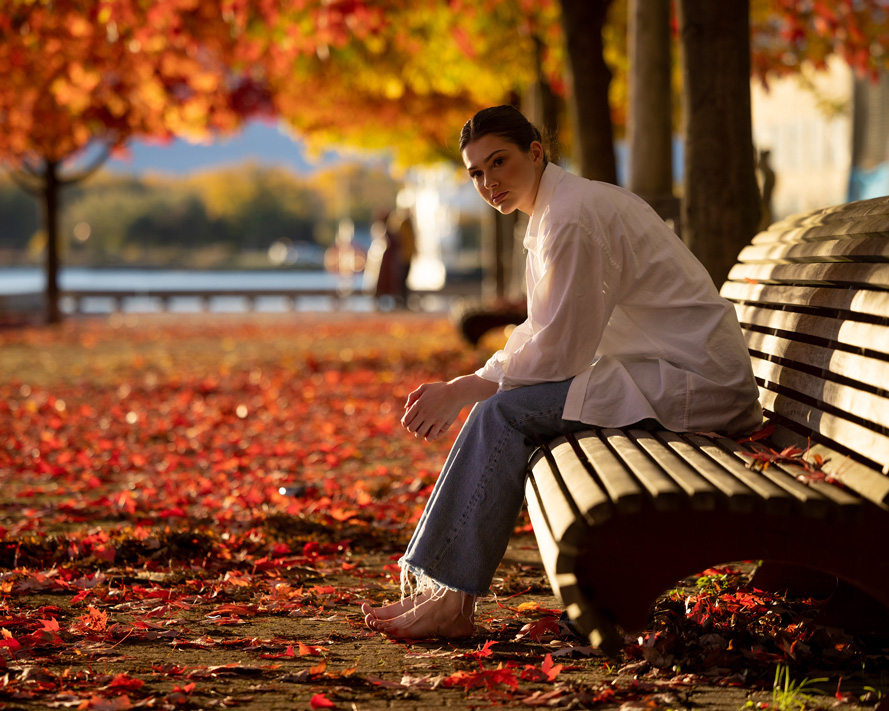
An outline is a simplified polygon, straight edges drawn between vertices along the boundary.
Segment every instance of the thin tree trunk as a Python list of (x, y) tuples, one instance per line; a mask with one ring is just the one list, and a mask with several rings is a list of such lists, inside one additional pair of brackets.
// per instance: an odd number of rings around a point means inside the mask
[(483, 236), (486, 247), (485, 279), (483, 285), (483, 297), (489, 301), (502, 301), (508, 297), (513, 254), (514, 232), (516, 220), (516, 214), (503, 215), (493, 208), (486, 209), (486, 218), (483, 225), (485, 232)]
[(629, 57), (629, 106), (628, 121), (629, 165), (628, 188), (648, 201), (666, 219), (678, 220), (678, 203), (673, 196), (672, 143), (672, 114), (670, 0), (630, 0), (628, 9), (629, 31), (628, 43)]
[(528, 86), (522, 98), (522, 110), (526, 117), (542, 131), (549, 159), (558, 160), (559, 147), (558, 142), (559, 116), (561, 105), (559, 98), (552, 89), (544, 73), (542, 64), (543, 42), (536, 34), (533, 38), (535, 49), (536, 80)]
[(613, 183), (617, 182), (616, 162), (613, 141), (613, 131), (608, 93), (612, 75), (604, 59), (602, 32), (611, 0), (561, 0), (562, 21), (570, 67), (571, 105), (574, 143), (574, 155), (578, 173), (588, 178)]
[(43, 186), (43, 220), (46, 233), (46, 285), (45, 289), (46, 305), (46, 319), (48, 323), (59, 323), (62, 319), (59, 304), (59, 291), (58, 280), (60, 243), (59, 242), (59, 206), (60, 184), (58, 172), (58, 163), (54, 161), (46, 161)]
[(705, 266), (718, 286), (724, 281), (740, 250), (755, 234), (759, 220), (760, 200), (756, 181), (751, 123), (750, 78), (749, 0), (717, 3), (712, 0), (678, 0), (681, 32), (683, 87), (682, 99), (685, 145), (685, 169), (682, 232), (684, 240)]

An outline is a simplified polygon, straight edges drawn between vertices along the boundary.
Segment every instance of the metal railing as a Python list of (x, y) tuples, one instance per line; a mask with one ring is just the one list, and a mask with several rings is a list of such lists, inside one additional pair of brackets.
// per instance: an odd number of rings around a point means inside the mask
[(328, 301), (332, 308), (342, 308), (349, 298), (373, 299), (373, 294), (360, 291), (347, 292), (331, 288), (323, 289), (153, 289), (149, 291), (138, 290), (128, 291), (112, 289), (66, 289), (61, 291), (60, 296), (67, 312), (81, 313), (85, 311), (84, 307), (86, 300), (101, 300), (112, 305), (111, 311), (125, 311), (127, 304), (151, 302), (157, 303), (161, 311), (169, 311), (174, 301), (181, 300), (197, 301), (201, 309), (207, 311), (212, 310), (213, 303), (223, 299), (241, 299), (247, 311), (256, 310), (257, 302), (262, 299), (275, 299), (282, 300), (293, 310), (297, 309), (300, 302), (309, 299), (322, 299)]

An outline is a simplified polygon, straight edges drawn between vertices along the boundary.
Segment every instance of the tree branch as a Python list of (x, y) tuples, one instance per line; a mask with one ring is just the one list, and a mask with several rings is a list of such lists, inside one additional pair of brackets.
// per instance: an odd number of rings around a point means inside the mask
[(72, 175), (61, 178), (59, 182), (63, 185), (68, 185), (80, 182), (86, 179), (96, 172), (110, 158), (112, 151), (112, 147), (110, 143), (105, 143), (100, 154), (85, 167)]
[(40, 197), (43, 193), (43, 188), (40, 181), (41, 176), (29, 168), (24, 169), (8, 169), (8, 174), (15, 184), (23, 191), (35, 197)]

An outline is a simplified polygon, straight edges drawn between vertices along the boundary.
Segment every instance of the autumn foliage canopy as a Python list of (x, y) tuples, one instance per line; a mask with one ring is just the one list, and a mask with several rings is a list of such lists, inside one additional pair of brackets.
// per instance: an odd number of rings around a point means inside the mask
[[(354, 0), (284, 0), (203, 2), (199, 0), (160, 0), (150, 3), (133, 0), (8, 0), (0, 10), (0, 70), (5, 78), (0, 91), (0, 157), (15, 164), (29, 157), (61, 162), (97, 140), (118, 148), (134, 135), (164, 139), (177, 136), (197, 141), (216, 133), (234, 132), (247, 117), (278, 115), (308, 134), (331, 139), (354, 137), (359, 127), (381, 144), (398, 136), (442, 147), (465, 115), (493, 97), (500, 99), (527, 77), (530, 35), (540, 25), (550, 34), (556, 27), (555, 3), (488, 3), (489, 9), (461, 3)], [(513, 42), (495, 47), (485, 31), (498, 22), (523, 29)]]
[[(509, 100), (542, 76), (562, 96), (565, 62), (558, 0), (487, 0), (478, 3), (461, 0), (222, 0), (218, 2), (190, 0), (7, 0), (0, 8), (0, 159), (14, 164), (26, 158), (59, 161), (71, 157), (95, 140), (119, 148), (135, 135), (163, 140), (177, 135), (195, 141), (237, 129), (244, 120), (258, 115), (276, 116), (319, 144), (342, 141), (377, 147), (397, 146), (414, 160), (454, 154), (453, 137), (468, 114), (481, 106)], [(872, 74), (887, 63), (887, 9), (881, 0), (751, 1), (753, 71), (759, 77), (798, 71), (805, 60), (822, 69), (831, 55), (840, 54), (859, 72)], [(625, 0), (613, 2), (610, 28), (606, 28), (606, 53), (614, 69), (617, 99), (625, 68)]]

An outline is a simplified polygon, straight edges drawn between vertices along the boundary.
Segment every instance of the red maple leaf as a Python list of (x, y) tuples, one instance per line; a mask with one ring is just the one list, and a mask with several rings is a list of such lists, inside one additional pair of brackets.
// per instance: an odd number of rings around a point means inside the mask
[(474, 688), (483, 687), (489, 689), (494, 689), (502, 684), (514, 690), (518, 688), (518, 682), (512, 670), (500, 664), (497, 668), (492, 670), (483, 668), (478, 671), (457, 671), (442, 681), (442, 686), (447, 688), (456, 686), (460, 686), (467, 690)]
[(317, 692), (310, 700), (310, 704), (313, 709), (329, 709), (336, 708), (336, 704), (329, 699), (323, 694)]
[(134, 691), (139, 689), (146, 683), (139, 679), (133, 678), (125, 673), (120, 673), (108, 684), (107, 689), (122, 689), (130, 691)]

